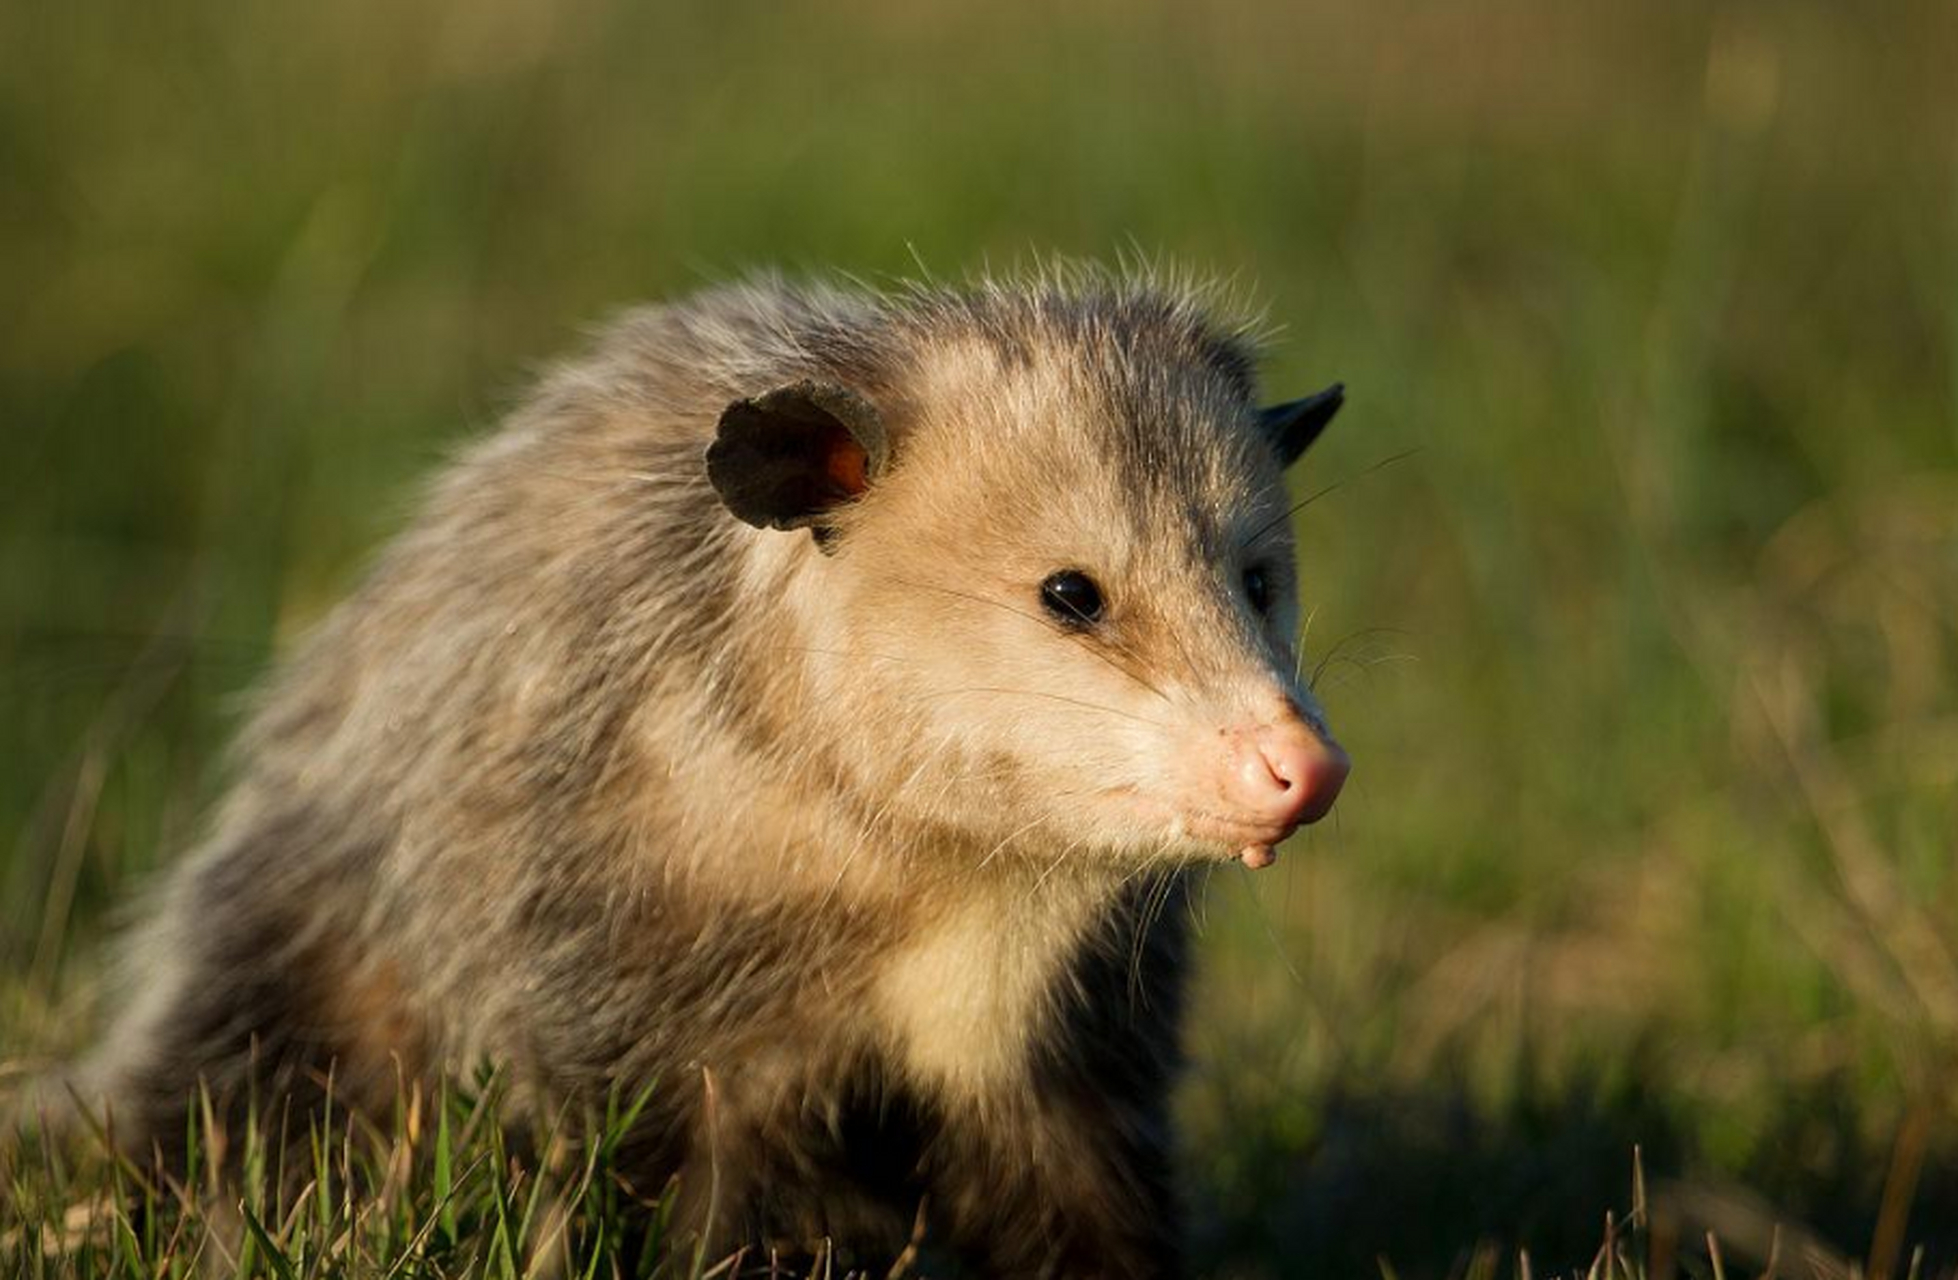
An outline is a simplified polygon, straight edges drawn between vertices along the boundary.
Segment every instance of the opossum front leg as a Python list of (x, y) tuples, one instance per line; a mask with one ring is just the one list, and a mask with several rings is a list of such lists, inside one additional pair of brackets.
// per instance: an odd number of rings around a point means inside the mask
[(759, 1052), (723, 1072), (701, 1071), (677, 1159), (672, 1164), (671, 1239), (715, 1262), (739, 1249), (792, 1266), (793, 1274), (806, 1274), (829, 1247), (872, 1244), (897, 1234), (887, 1215), (871, 1211), (861, 1190), (853, 1186), (834, 1133), (826, 1125), (812, 1124), (801, 1111), (807, 1092), (785, 1087), (782, 1070), (772, 1069), (765, 1054)]
[(1007, 1125), (987, 1121), (985, 1134), (961, 1134), (954, 1124), (936, 1154), (932, 1171), (933, 1217), (944, 1226), (952, 1244), (988, 1276), (1149, 1278), (1182, 1276), (1180, 1213), (1172, 1190), (1166, 1119), (1157, 1103), (1076, 1098), (1031, 1103), (1027, 1114)]

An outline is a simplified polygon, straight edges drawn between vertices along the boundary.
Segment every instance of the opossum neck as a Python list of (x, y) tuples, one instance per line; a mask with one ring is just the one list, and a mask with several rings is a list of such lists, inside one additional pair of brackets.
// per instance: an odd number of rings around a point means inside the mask
[(649, 862), (663, 876), (708, 885), (717, 897), (770, 905), (803, 903), (803, 919), (863, 932), (854, 949), (867, 960), (861, 987), (871, 1031), (898, 1070), (934, 1096), (976, 1105), (1023, 1096), (1035, 1049), (1054, 1029), (1075, 989), (1070, 972), (1089, 942), (1114, 925), (1124, 886), (1119, 871), (1084, 858), (1056, 861), (1026, 853), (986, 859), (997, 842), (967, 839), (881, 811), (869, 812), (799, 775), (750, 782), (742, 804), (729, 804), (714, 780), (737, 776), (746, 758), (742, 745), (706, 739), (673, 768), (687, 794), (719, 798), (658, 829), (686, 837), (663, 840)]
[(1075, 876), (998, 875), (966, 878), (913, 905), (909, 931), (880, 961), (871, 996), (894, 1057), (917, 1084), (977, 1105), (1022, 1090), (1035, 1047), (1051, 1029), (1071, 988), (1067, 972), (1093, 930), (1105, 927), (1116, 889), (1105, 881)]

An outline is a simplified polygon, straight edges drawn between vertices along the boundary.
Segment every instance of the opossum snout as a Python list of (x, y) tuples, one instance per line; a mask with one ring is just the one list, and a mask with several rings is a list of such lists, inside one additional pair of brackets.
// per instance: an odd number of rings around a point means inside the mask
[(1350, 757), (1334, 740), (1319, 735), (1300, 722), (1293, 722), (1261, 726), (1243, 739), (1237, 766), (1230, 775), (1228, 796), (1248, 815), (1276, 826), (1293, 827), (1318, 821), (1330, 811), (1351, 769)]
[(1291, 717), (1233, 735), (1233, 750), (1221, 780), (1223, 797), (1243, 826), (1260, 831), (1237, 855), (1245, 865), (1257, 870), (1276, 861), (1275, 845), (1298, 827), (1320, 820), (1331, 810), (1351, 769), (1350, 758), (1335, 740), (1297, 718)]

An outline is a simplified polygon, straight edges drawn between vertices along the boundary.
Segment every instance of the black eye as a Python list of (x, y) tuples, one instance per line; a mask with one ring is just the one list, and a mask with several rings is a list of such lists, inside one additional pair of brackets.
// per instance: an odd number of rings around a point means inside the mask
[(1042, 605), (1055, 620), (1078, 629), (1093, 625), (1102, 615), (1104, 604), (1099, 586), (1082, 571), (1070, 569), (1056, 572), (1042, 582), (1040, 592)]
[(1267, 613), (1272, 603), (1270, 581), (1264, 569), (1255, 566), (1246, 569), (1243, 574), (1243, 584), (1248, 600), (1255, 611), (1261, 615)]

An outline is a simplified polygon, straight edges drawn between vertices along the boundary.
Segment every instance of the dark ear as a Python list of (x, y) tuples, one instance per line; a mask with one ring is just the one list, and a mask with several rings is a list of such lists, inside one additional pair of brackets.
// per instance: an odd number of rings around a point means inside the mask
[(1312, 445), (1342, 406), (1345, 392), (1343, 384), (1336, 383), (1324, 390), (1306, 398), (1265, 408), (1258, 412), (1262, 428), (1279, 455), (1282, 465), (1289, 467)]
[(888, 441), (877, 411), (858, 394), (838, 385), (805, 381), (731, 404), (723, 412), (706, 458), (709, 480), (729, 511), (746, 523), (762, 528), (789, 529), (821, 526), (829, 512), (861, 495), (887, 462)]

